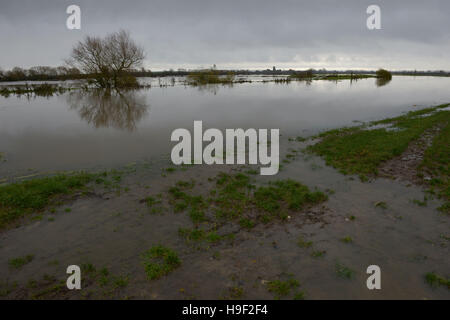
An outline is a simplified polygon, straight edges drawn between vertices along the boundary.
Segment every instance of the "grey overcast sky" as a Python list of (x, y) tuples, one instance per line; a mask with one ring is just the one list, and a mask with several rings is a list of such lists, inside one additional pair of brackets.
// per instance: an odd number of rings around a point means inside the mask
[[(75, 43), (86, 35), (103, 35), (121, 29), (129, 30), (133, 38), (145, 48), (147, 57), (144, 66), (153, 70), (204, 67), (216, 64), (218, 68), (282, 68), (373, 69), (381, 67), (391, 69), (450, 70), (450, 0), (271, 0), (130, 0), (126, 1), (110, 0), (0, 0), (0, 68), (8, 69), (14, 66), (29, 67), (37, 65), (61, 66)], [(382, 30), (368, 30), (366, 26), (366, 9), (371, 3), (381, 6)], [(81, 30), (67, 30), (66, 25), (66, 7), (72, 4), (81, 6)]]

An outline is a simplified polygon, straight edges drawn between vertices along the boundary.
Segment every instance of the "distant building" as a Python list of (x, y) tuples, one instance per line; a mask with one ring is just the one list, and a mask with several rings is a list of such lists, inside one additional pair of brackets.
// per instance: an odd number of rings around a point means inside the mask
[(275, 72), (276, 71), (276, 67), (274, 65), (273, 67), (273, 71)]

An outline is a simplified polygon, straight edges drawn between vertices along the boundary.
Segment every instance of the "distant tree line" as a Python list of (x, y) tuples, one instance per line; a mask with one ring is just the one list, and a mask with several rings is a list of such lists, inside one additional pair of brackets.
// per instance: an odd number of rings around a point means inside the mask
[[(0, 81), (42, 81), (65, 80), (87, 79), (92, 77), (92, 75), (81, 72), (78, 68), (65, 66), (52, 67), (48, 66), (36, 66), (28, 69), (19, 67), (15, 67), (10, 70), (6, 70), (0, 69)], [(155, 73), (149, 70), (143, 69), (132, 69), (128, 71), (129, 74), (138, 77), (144, 77), (173, 75), (177, 72), (165, 71)], [(182, 75), (186, 75), (190, 73), (186, 71), (178, 74)]]
[(15, 67), (8, 71), (4, 71), (0, 69), (0, 81), (24, 81), (55, 80), (78, 79), (84, 77), (77, 68), (71, 68), (63, 66), (56, 67), (44, 66), (36, 66), (29, 69), (19, 68), (21, 67)]
[[(68, 66), (60, 66), (56, 67), (44, 66), (36, 66), (28, 69), (17, 67), (7, 71), (0, 68), (0, 81), (40, 81), (90, 79), (94, 78), (94, 74), (83, 72), (78, 67)], [(377, 71), (357, 70), (343, 70), (309, 69), (304, 71), (291, 69), (287, 70), (275, 70), (271, 69), (259, 70), (249, 70), (240, 69), (236, 70), (215, 70), (217, 75), (225, 76), (231, 72), (237, 75), (291, 75), (294, 77), (302, 75), (310, 76), (311, 73), (316, 75), (325, 74), (345, 75), (358, 74), (371, 74), (376, 75)], [(154, 77), (177, 76), (187, 76), (199, 70), (189, 70), (183, 69), (159, 71), (153, 71), (143, 68), (130, 68), (122, 73), (137, 77)], [(450, 76), (450, 72), (442, 71), (427, 71), (406, 70), (402, 71), (391, 71), (391, 75), (427, 76)]]

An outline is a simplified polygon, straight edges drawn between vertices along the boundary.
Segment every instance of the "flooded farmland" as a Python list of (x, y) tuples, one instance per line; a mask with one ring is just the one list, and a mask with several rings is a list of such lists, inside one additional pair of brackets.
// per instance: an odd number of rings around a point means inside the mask
[(249, 77), (253, 82), (230, 86), (212, 85), (201, 87), (184, 86), (181, 78), (173, 87), (164, 87), (171, 84), (171, 78), (153, 79), (142, 79), (142, 83), (151, 83), (153, 87), (110, 97), (101, 93), (83, 92), (72, 92), (50, 97), (0, 97), (0, 149), (7, 161), (0, 166), (1, 176), (20, 175), (38, 171), (90, 169), (97, 166), (108, 168), (138, 161), (152, 161), (168, 155), (174, 144), (170, 140), (170, 133), (177, 128), (192, 129), (194, 120), (202, 120), (205, 127), (222, 129), (227, 128), (280, 128), (281, 142), (292, 136), (310, 136), (322, 130), (354, 125), (358, 121), (370, 121), (399, 115), (405, 112), (443, 103), (450, 101), (450, 95), (447, 89), (450, 84), (450, 78), (396, 76), (388, 85), (377, 87), (375, 78), (356, 81), (331, 81), (293, 82), (287, 85), (260, 81), (273, 79), (269, 77)]
[[(403, 115), (407, 113), (450, 102), (450, 78), (395, 76), (389, 83), (379, 84), (375, 78), (355, 81), (294, 81), (288, 84), (273, 82), (273, 77), (246, 77), (247, 82), (230, 85), (186, 86), (181, 78), (139, 79), (152, 87), (110, 95), (100, 91), (74, 90), (49, 97), (29, 96), (0, 97), (0, 181), (5, 185), (63, 173), (86, 172), (97, 175), (75, 193), (65, 194), (0, 233), (0, 288), (4, 298), (266, 299), (449, 299), (450, 294), (446, 285), (431, 286), (426, 279), (427, 274), (447, 276), (450, 269), (449, 216), (438, 210), (444, 200), (426, 193), (426, 186), (394, 177), (369, 176), (364, 180), (356, 174), (344, 174), (326, 163), (325, 158), (306, 150), (317, 139), (307, 139), (324, 131)], [(280, 130), (280, 156), (282, 167), (276, 176), (259, 176), (251, 165), (173, 165), (170, 159), (172, 131), (178, 128), (192, 129), (195, 120), (200, 120), (208, 128), (276, 128)], [(286, 209), (285, 214), (265, 217), (251, 215), (258, 210), (257, 191), (293, 191), (289, 189), (264, 189), (272, 181), (296, 180), (308, 189), (305, 193), (308, 200), (317, 191), (324, 196), (306, 203), (300, 210)], [(159, 245), (172, 248), (179, 260), (165, 276), (150, 279), (144, 262), (146, 250)], [(87, 276), (82, 292), (68, 292), (60, 283), (65, 280), (67, 265), (80, 265)], [(382, 290), (366, 290), (367, 268), (378, 264), (382, 273)], [(219, 219), (218, 213), (224, 202), (243, 216)], [(285, 281), (291, 284), (288, 290), (281, 293), (269, 285)], [(245, 187), (235, 184), (239, 194), (227, 194), (226, 183), (243, 182)], [(17, 268), (10, 262), (19, 257), (26, 261)]]

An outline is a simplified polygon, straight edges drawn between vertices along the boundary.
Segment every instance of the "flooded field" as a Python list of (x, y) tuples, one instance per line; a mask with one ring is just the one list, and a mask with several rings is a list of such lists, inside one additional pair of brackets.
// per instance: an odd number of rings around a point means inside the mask
[(214, 85), (203, 87), (184, 86), (179, 78), (173, 88), (171, 78), (154, 79), (148, 78), (141, 79), (142, 83), (151, 83), (154, 87), (111, 97), (91, 92), (71, 92), (51, 97), (18, 98), (13, 96), (6, 98), (0, 97), (0, 150), (7, 161), (0, 165), (0, 176), (25, 175), (40, 171), (91, 169), (97, 167), (109, 168), (139, 161), (154, 161), (168, 156), (173, 145), (170, 140), (170, 133), (177, 128), (192, 129), (194, 120), (202, 120), (205, 128), (280, 128), (281, 142), (292, 136), (309, 136), (321, 130), (354, 124), (358, 121), (374, 120), (399, 115), (404, 112), (450, 101), (450, 78), (424, 77), (396, 77), (385, 86), (377, 87), (375, 78), (356, 81), (331, 81), (293, 82), (289, 84), (263, 83), (257, 81), (269, 80), (273, 77), (249, 77), (253, 82), (230, 86)]
[[(303, 139), (329, 129), (358, 125), (364, 122), (396, 117), (408, 112), (450, 102), (450, 78), (396, 76), (389, 83), (379, 84), (375, 78), (352, 81), (301, 81), (285, 84), (262, 81), (274, 79), (263, 77), (248, 77), (246, 83), (200, 87), (185, 86), (182, 79), (140, 79), (153, 87), (110, 96), (94, 91), (72, 91), (50, 97), (0, 97), (0, 183), (16, 182), (63, 171), (109, 172), (89, 180), (86, 187), (61, 196), (17, 225), (0, 232), (0, 298), (264, 299), (449, 299), (448, 280), (450, 267), (449, 216), (436, 209), (444, 203), (441, 198), (428, 196), (425, 186), (393, 176), (360, 178), (357, 174), (345, 175), (304, 149), (318, 141)], [(219, 165), (172, 166), (170, 159), (170, 133), (177, 128), (192, 129), (194, 120), (202, 120), (205, 127), (220, 128), (279, 128), (282, 169), (275, 177), (256, 176), (251, 166)], [(310, 199), (296, 209), (280, 207), (270, 215), (254, 216), (265, 197), (257, 198), (258, 192), (278, 192), (278, 189), (264, 189), (270, 181), (292, 179), (307, 187), (305, 199)], [(145, 255), (158, 245), (173, 250), (178, 258), (168, 263), (160, 276), (151, 276)], [(74, 292), (65, 289), (66, 267), (73, 264), (82, 266), (83, 290)], [(382, 290), (367, 290), (368, 265), (380, 265)], [(219, 209), (230, 209), (243, 214), (238, 218), (218, 217)], [(227, 194), (227, 183), (246, 181), (232, 186), (237, 193)]]

